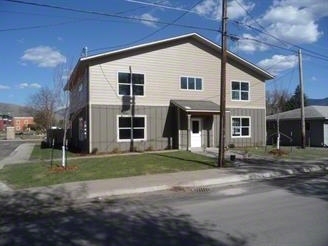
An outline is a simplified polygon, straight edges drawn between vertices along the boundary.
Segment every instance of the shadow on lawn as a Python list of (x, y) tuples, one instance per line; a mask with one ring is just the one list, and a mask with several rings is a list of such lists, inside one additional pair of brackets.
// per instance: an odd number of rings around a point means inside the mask
[(154, 155), (177, 160), (186, 161), (192, 162), (204, 165), (211, 167), (216, 167), (215, 160), (214, 158), (210, 158), (213, 159), (213, 162), (208, 161), (207, 163), (207, 161), (203, 161), (195, 159), (182, 157), (174, 156), (172, 156), (168, 154), (156, 153), (157, 154), (152, 154)]
[(0, 226), (0, 245), (122, 245), (126, 246), (133, 245), (157, 245), (162, 246), (181, 245), (238, 246), (247, 244), (245, 240), (221, 232), (222, 238), (212, 238), (207, 233), (214, 229), (213, 225), (201, 224), (195, 221), (188, 215), (179, 213), (168, 207), (158, 207), (131, 200), (97, 200), (72, 203), (72, 196), (63, 189), (59, 189), (54, 193), (42, 193), (22, 191), (0, 195), (0, 211), (1, 215)]

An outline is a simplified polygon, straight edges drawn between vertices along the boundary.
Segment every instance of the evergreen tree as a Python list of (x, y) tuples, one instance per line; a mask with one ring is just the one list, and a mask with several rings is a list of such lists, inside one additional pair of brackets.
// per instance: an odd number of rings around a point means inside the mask
[[(286, 103), (286, 107), (284, 107), (286, 111), (295, 109), (300, 108), (301, 108), (301, 89), (299, 84), (296, 88), (294, 93)], [(307, 106), (308, 104), (308, 98), (304, 92), (304, 106)]]

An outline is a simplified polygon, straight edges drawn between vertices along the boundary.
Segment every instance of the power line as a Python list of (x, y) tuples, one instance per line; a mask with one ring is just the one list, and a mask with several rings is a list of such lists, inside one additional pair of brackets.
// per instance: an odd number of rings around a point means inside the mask
[[(307, 54), (310, 53), (314, 54), (312, 56), (320, 59), (319, 57), (326, 59), (328, 59), (328, 56), (323, 55), (314, 51), (304, 48), (300, 46), (287, 41), (281, 39), (267, 32), (261, 31), (261, 30), (257, 28), (239, 21), (231, 21), (239, 25), (242, 25), (252, 29), (260, 33), (267, 35), (272, 38), (276, 40), (285, 45), (287, 45), (298, 49), (302, 49), (302, 50), (307, 52)], [(284, 48), (280, 46), (277, 46), (275, 47), (287, 50), (288, 50), (288, 48)], [(270, 46), (275, 46), (272, 44), (270, 44)], [(264, 44), (264, 41), (260, 41), (263, 42)], [(254, 39), (253, 39), (254, 41), (256, 40)], [(297, 52), (296, 50), (295, 52)]]
[[(179, 20), (183, 18), (185, 15), (189, 13), (190, 12), (186, 12), (184, 13), (175, 19), (170, 23), (158, 29), (157, 30), (150, 33), (143, 37), (132, 42), (127, 43), (120, 45), (113, 46), (109, 47), (101, 48), (90, 50), (92, 52), (108, 49), (112, 49), (121, 47), (133, 45), (142, 41), (152, 36), (170, 26), (174, 24)], [(196, 6), (201, 2), (204, 0), (201, 0), (197, 2), (189, 9), (192, 9)]]
[[(63, 7), (55, 5), (37, 3), (29, 2), (18, 0), (1, 0), (4, 1), (21, 4), (36, 6), (41, 7), (49, 8), (67, 11), (79, 13), (97, 15), (115, 18), (125, 19), (127, 20), (143, 22), (147, 22), (166, 25), (171, 23), (167, 22), (161, 21), (144, 18), (128, 16), (122, 16), (124, 15), (106, 13), (102, 12), (85, 10), (73, 8)], [(218, 30), (216, 29), (204, 27), (190, 25), (184, 24), (172, 24), (172, 25), (180, 27), (192, 29), (201, 30), (211, 31), (218, 32)]]
[[(127, 2), (135, 3), (144, 5), (156, 7), (161, 8), (173, 10), (186, 12), (188, 13), (192, 13), (197, 14), (197, 12), (191, 10), (191, 9), (195, 8), (193, 6), (190, 10), (186, 9), (177, 7), (173, 7), (160, 4), (156, 3), (146, 2), (134, 0), (124, 0)], [(201, 2), (204, 0), (200, 1)]]
[(317, 56), (313, 56), (313, 57), (317, 58), (321, 57), (325, 59), (328, 59), (328, 57), (314, 51), (304, 48), (300, 46), (287, 41), (281, 39), (267, 32), (265, 27), (258, 22), (249, 12), (248, 10), (244, 8), (244, 7), (238, 0), (234, 0), (244, 11), (262, 30), (248, 24), (238, 21), (236, 21), (232, 20), (232, 22), (236, 23), (236, 24), (245, 26), (254, 30), (258, 32), (269, 36), (274, 39), (278, 41), (282, 44), (284, 45), (288, 45), (297, 48), (298, 50), (300, 49), (309, 53), (311, 53)]
[(18, 27), (12, 28), (0, 29), (0, 32), (17, 31), (27, 30), (36, 29), (52, 27), (57, 26), (64, 25), (68, 24), (75, 23), (83, 21), (87, 21), (85, 20), (74, 20), (72, 21), (68, 21), (56, 23), (51, 24), (39, 25), (32, 26)]

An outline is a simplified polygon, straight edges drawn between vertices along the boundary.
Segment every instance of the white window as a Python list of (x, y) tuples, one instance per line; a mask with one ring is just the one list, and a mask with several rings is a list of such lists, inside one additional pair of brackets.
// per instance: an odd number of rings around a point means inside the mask
[[(120, 72), (118, 74), (118, 87), (119, 95), (123, 96), (130, 95), (131, 93), (131, 82), (130, 73), (126, 73)], [(133, 91), (133, 95), (139, 96), (143, 96), (144, 94), (144, 74), (140, 74), (134, 73), (132, 75), (132, 80), (133, 88), (132, 86)]]
[(249, 82), (233, 81), (231, 83), (231, 92), (232, 100), (241, 101), (248, 101), (249, 99)]
[(132, 117), (130, 116), (118, 116), (117, 122), (118, 130), (117, 129), (118, 135), (118, 141), (130, 141), (131, 139), (131, 130), (133, 126), (133, 139), (138, 141), (145, 140), (146, 138), (146, 116), (142, 116), (138, 115), (133, 117), (133, 123), (132, 121)]
[(180, 77), (180, 89), (187, 90), (202, 90), (203, 86), (202, 84), (202, 80), (201, 78), (189, 77)]
[(232, 137), (250, 137), (250, 117), (232, 117), (231, 124), (231, 133)]

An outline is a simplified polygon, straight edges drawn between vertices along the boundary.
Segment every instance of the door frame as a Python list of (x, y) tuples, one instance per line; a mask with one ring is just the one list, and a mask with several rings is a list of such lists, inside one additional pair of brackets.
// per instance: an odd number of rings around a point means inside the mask
[[(202, 146), (202, 118), (196, 117), (198, 118), (191, 118), (190, 121), (191, 121), (190, 124), (191, 125), (190, 132), (190, 148), (198, 148)], [(194, 121), (198, 121), (199, 123), (199, 132), (200, 138), (199, 142), (200, 140), (199, 147), (197, 143), (197, 146), (193, 146), (193, 140), (192, 142), (193, 138), (193, 126), (192, 122)]]

